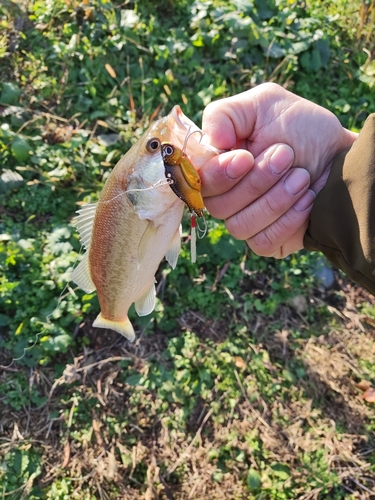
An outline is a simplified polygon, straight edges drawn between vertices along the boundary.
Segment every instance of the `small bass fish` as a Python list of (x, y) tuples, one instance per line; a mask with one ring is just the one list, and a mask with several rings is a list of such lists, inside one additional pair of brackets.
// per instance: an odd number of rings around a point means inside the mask
[[(199, 175), (190, 169), (198, 168), (220, 152), (207, 144), (198, 127), (184, 115), (179, 106), (175, 106), (169, 115), (154, 122), (143, 135), (116, 165), (107, 180), (97, 203), (84, 206), (79, 210), (76, 225), (86, 251), (79, 265), (72, 273), (72, 280), (87, 293), (97, 292), (101, 311), (92, 326), (115, 330), (131, 341), (135, 339), (134, 329), (128, 317), (129, 309), (133, 302), (139, 316), (150, 314), (155, 306), (155, 274), (164, 255), (172, 268), (176, 266), (181, 247), (181, 232), (180, 227), (185, 201), (190, 200), (195, 210), (203, 210), (204, 204), (199, 200), (200, 192), (196, 183), (200, 183)], [(189, 179), (180, 179), (177, 187), (183, 190), (182, 200), (171, 188), (167, 160), (174, 151), (163, 149), (163, 143), (183, 153), (191, 162), (185, 169)], [(172, 182), (183, 174), (175, 170)], [(193, 184), (189, 193), (189, 182)]]

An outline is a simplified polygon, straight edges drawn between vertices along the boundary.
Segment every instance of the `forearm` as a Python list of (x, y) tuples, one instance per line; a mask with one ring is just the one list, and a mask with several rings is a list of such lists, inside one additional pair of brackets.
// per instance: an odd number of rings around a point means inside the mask
[(304, 240), (304, 247), (309, 250), (318, 250), (325, 254), (328, 259), (341, 269), (350, 277), (368, 289), (371, 293), (375, 294), (375, 114), (372, 114), (367, 120), (358, 138), (350, 149), (342, 152), (334, 159), (329, 177), (325, 186), (317, 196), (311, 215), (310, 222)]

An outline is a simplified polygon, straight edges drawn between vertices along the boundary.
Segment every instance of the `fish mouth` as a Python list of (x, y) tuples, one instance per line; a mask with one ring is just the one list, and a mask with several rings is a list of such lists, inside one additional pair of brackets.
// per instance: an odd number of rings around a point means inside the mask
[(207, 137), (195, 123), (184, 114), (179, 105), (175, 105), (171, 111), (172, 123), (172, 135), (178, 139), (180, 143), (180, 147), (184, 147), (188, 156), (191, 156), (195, 167), (198, 168), (208, 159), (222, 152), (208, 143)]
[(175, 105), (172, 110), (172, 116), (178, 126), (183, 126), (183, 124), (181, 118), (182, 114), (184, 116), (180, 106), (179, 105)]
[(179, 105), (175, 105), (172, 110), (172, 117), (174, 121), (176, 127), (178, 132), (183, 133), (186, 137), (186, 134), (198, 130), (200, 131), (199, 127), (191, 120), (184, 114)]

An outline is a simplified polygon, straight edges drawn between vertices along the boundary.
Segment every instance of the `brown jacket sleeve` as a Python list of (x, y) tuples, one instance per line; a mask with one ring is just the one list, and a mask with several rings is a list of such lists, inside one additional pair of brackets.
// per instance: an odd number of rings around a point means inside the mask
[(363, 128), (358, 137), (350, 149), (342, 152), (334, 160), (326, 185), (318, 195), (315, 201), (307, 231), (304, 238), (305, 249), (321, 251), (332, 262), (341, 269), (351, 278), (362, 285), (375, 295), (375, 113), (368, 117)]

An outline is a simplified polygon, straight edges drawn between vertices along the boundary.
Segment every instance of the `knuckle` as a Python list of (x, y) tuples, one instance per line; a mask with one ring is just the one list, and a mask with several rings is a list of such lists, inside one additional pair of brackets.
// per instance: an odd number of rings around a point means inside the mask
[(222, 203), (218, 202), (218, 200), (210, 199), (205, 198), (205, 206), (208, 211), (210, 215), (218, 219), (225, 219), (228, 215)]
[(275, 215), (279, 215), (280, 211), (279, 201), (272, 196), (264, 196), (260, 198), (259, 199), (259, 210), (260, 214), (264, 214), (273, 216)]
[(207, 118), (209, 116), (213, 116), (219, 108), (220, 104), (218, 101), (213, 101), (207, 105), (203, 111), (203, 116)]
[(287, 91), (281, 86), (280, 85), (273, 82), (266, 82), (258, 86), (258, 90), (260, 91), (264, 91), (265, 93), (270, 94), (274, 96)]
[(254, 180), (250, 183), (249, 181), (246, 186), (246, 187), (251, 200), (261, 199), (261, 196), (264, 194), (266, 186), (266, 177), (263, 173), (259, 173), (256, 179), (252, 179)]
[(265, 82), (258, 87), (259, 88), (261, 87), (266, 90), (271, 90), (271, 91), (276, 89), (280, 87), (279, 85), (273, 82)]
[(260, 256), (269, 257), (273, 255), (274, 251), (274, 243), (271, 238), (268, 232), (265, 230), (256, 235), (256, 236), (248, 240), (248, 245), (256, 254)]
[(252, 226), (251, 217), (244, 211), (240, 211), (232, 216), (226, 220), (226, 226), (228, 230), (235, 238), (240, 240), (244, 240), (252, 236), (253, 231)]
[(288, 233), (288, 227), (285, 225), (284, 218), (283, 218), (276, 221), (262, 231), (258, 233), (252, 238), (251, 242), (253, 251), (258, 254), (262, 256), (274, 256), (280, 248), (284, 242), (285, 238)]

